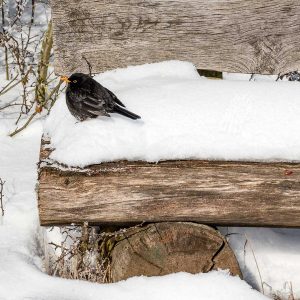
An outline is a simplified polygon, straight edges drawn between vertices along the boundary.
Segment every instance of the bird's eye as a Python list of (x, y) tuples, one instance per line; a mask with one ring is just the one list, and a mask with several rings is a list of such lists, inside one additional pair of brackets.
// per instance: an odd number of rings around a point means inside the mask
[(77, 83), (77, 80), (73, 80), (73, 83)]

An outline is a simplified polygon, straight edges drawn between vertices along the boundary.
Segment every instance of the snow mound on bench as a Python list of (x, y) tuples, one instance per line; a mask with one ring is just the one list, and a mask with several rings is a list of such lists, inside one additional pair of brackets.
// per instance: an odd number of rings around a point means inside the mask
[(142, 160), (154, 163), (161, 160), (180, 159), (241, 160), (252, 161), (300, 161), (300, 84), (296, 82), (255, 82), (208, 80), (199, 76), (196, 69), (190, 62), (168, 61), (160, 63), (149, 64), (106, 72), (95, 77), (100, 83), (114, 92), (129, 110), (141, 116), (142, 120), (134, 121), (113, 113), (111, 118), (100, 117), (82, 122), (77, 122), (67, 109), (64, 94), (58, 99), (45, 124), (45, 131), (51, 138), (52, 145), (55, 149), (50, 158), (71, 166), (84, 166), (108, 161), (123, 160)]

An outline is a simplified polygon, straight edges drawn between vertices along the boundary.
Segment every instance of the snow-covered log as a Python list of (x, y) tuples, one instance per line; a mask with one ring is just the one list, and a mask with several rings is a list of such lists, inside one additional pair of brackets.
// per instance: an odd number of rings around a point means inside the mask
[(220, 0), (216, 1), (198, 0), (113, 0), (105, 1), (83, 0), (52, 0), (51, 0), (53, 24), (56, 73), (67, 75), (76, 71), (88, 72), (88, 65), (85, 58), (90, 62), (94, 74), (109, 69), (173, 59), (192, 61), (198, 69), (246, 73), (277, 74), (300, 69), (300, 36), (298, 28), (300, 27), (300, 5), (299, 0), (284, 1), (280, 0)]
[(40, 221), (42, 225), (80, 223), (87, 221), (91, 224), (130, 224), (144, 222), (177, 221), (195, 221), (208, 224), (259, 226), (278, 226), (293, 227), (300, 226), (300, 165), (289, 163), (258, 163), (203, 161), (167, 161), (158, 163), (132, 162), (123, 161), (97, 164), (82, 169), (76, 168), (67, 168), (49, 159), (50, 152), (49, 141), (42, 141), (41, 155), (39, 167), (39, 185), (38, 190)]

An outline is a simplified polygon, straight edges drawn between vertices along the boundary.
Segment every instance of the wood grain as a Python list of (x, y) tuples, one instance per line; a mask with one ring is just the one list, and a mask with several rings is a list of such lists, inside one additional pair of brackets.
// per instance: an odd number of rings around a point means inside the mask
[(198, 69), (209, 69), (219, 71), (270, 74), (277, 74), (300, 69), (300, 0), (220, 0), (216, 1), (198, 0), (98, 0), (72, 0), (68, 1), (52, 0), (52, 13), (54, 28), (55, 70), (57, 74), (69, 74), (77, 71), (88, 72), (88, 67), (83, 57), (87, 58), (93, 66), (93, 72), (100, 72), (110, 69), (171, 59), (186, 60), (193, 62)]
[(125, 161), (93, 165), (84, 170), (76, 169), (68, 170), (48, 160), (49, 150), (42, 148), (39, 172), (38, 200), (41, 225), (80, 223), (87, 221), (92, 224), (131, 224), (143, 222), (182, 221), (194, 221), (209, 224), (247, 226), (273, 226), (300, 227), (300, 165), (285, 163), (258, 163), (203, 161), (168, 161), (155, 164), (140, 162), (129, 162)]
[(193, 274), (212, 271), (220, 269), (229, 270), (232, 275), (237, 275), (242, 276), (239, 266), (233, 252), (230, 248), (225, 238), (217, 231), (210, 227), (201, 224), (197, 224), (189, 222), (165, 222), (161, 223), (151, 224), (138, 229), (124, 231), (121, 241), (117, 243), (112, 252), (111, 271), (111, 280), (114, 282), (127, 279), (134, 276), (156, 276), (179, 272), (188, 272)]

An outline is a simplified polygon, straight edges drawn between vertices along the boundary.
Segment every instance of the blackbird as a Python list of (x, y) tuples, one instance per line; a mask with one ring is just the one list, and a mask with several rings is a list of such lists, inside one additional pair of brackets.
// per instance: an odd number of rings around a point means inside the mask
[(76, 119), (83, 121), (89, 118), (95, 118), (99, 116), (110, 116), (110, 113), (117, 113), (135, 120), (141, 117), (125, 109), (125, 105), (109, 90), (96, 81), (88, 75), (81, 73), (73, 73), (70, 77), (62, 76), (60, 79), (69, 84), (66, 91), (66, 102), (69, 110)]

